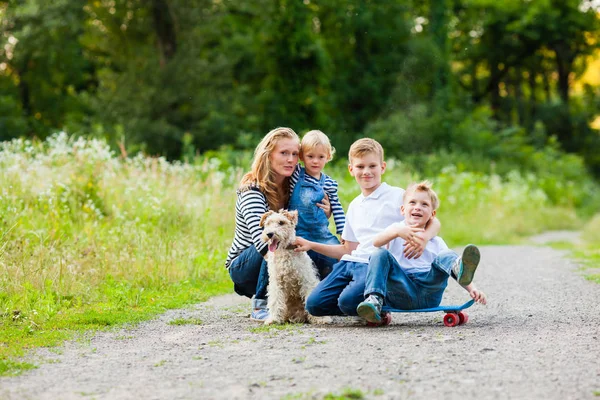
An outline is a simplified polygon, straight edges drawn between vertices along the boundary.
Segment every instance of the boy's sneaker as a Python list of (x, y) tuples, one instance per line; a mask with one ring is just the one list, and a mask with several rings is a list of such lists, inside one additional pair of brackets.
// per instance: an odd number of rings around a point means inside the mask
[(267, 309), (255, 309), (251, 312), (250, 319), (254, 321), (263, 322), (269, 317), (269, 313)]
[(471, 283), (480, 260), (480, 252), (476, 245), (468, 244), (463, 251), (462, 256), (457, 258), (452, 266), (451, 275), (462, 286), (466, 286)]
[(374, 323), (380, 323), (382, 318), (381, 317), (381, 311), (383, 304), (383, 300), (380, 295), (374, 294), (370, 294), (366, 299), (357, 306), (357, 312), (359, 316), (365, 319), (369, 322)]

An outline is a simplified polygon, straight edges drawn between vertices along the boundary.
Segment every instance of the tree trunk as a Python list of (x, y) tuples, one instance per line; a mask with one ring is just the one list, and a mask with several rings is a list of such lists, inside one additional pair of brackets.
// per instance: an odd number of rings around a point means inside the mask
[(163, 68), (175, 54), (177, 49), (177, 43), (175, 22), (169, 7), (168, 0), (152, 0), (152, 13), (154, 22), (154, 26), (157, 37), (157, 43), (160, 54), (160, 64)]
[(524, 105), (523, 95), (522, 90), (522, 73), (520, 67), (515, 67), (513, 74), (514, 96), (517, 113), (517, 117), (519, 125), (523, 126), (528, 119)]
[(29, 55), (23, 60), (22, 67), (16, 71), (19, 78), (18, 80), (19, 82), (18, 87), (22, 110), (25, 115), (31, 115), (31, 99), (30, 88), (25, 76), (28, 70), (29, 66)]
[(567, 44), (560, 42), (553, 45), (552, 48), (555, 52), (558, 76), (558, 89), (561, 99), (565, 105), (569, 105), (569, 78), (572, 68), (572, 64), (575, 57), (569, 49)]

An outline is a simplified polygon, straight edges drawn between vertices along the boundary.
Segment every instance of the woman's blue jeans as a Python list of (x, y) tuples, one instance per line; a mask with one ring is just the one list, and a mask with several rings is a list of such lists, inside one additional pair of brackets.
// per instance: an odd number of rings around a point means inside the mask
[(252, 298), (254, 296), (252, 303), (254, 309), (262, 308), (266, 308), (267, 300), (268, 272), (267, 263), (263, 256), (258, 252), (254, 246), (251, 246), (246, 249), (236, 258), (231, 263), (229, 267), (229, 273), (234, 285), (234, 291), (240, 295)]
[(381, 295), (385, 300), (385, 305), (394, 308), (407, 310), (436, 307), (441, 303), (442, 298), (453, 263), (459, 257), (456, 253), (450, 250), (441, 251), (434, 260), (429, 271), (416, 273), (407, 273), (402, 269), (394, 256), (387, 249), (378, 249), (371, 255), (366, 276), (364, 297), (374, 293)]

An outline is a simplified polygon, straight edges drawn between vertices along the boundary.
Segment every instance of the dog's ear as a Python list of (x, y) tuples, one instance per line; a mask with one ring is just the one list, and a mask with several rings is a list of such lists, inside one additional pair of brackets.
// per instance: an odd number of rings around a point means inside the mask
[(271, 210), (270, 210), (268, 211), (262, 215), (259, 225), (261, 227), (263, 227), (266, 219), (267, 218), (275, 212)]
[(294, 211), (283, 211), (283, 215), (290, 220), (293, 224), (297, 224), (298, 220), (298, 211), (296, 210), (292, 210)]

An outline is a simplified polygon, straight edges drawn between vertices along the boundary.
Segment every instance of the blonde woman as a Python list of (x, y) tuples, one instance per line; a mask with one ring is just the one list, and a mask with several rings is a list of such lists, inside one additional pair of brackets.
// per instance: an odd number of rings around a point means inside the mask
[(233, 241), (227, 256), (226, 265), (234, 285), (235, 292), (242, 296), (253, 297), (251, 319), (262, 321), (268, 317), (266, 294), (268, 279), (268, 273), (264, 256), (267, 252), (267, 245), (259, 239), (263, 229), (259, 226), (261, 217), (266, 211), (287, 208), (290, 196), (290, 178), (297, 167), (300, 148), (300, 139), (291, 128), (280, 127), (272, 130), (262, 139), (255, 150), (251, 171), (244, 175), (238, 188), (235, 212), (236, 223)]

